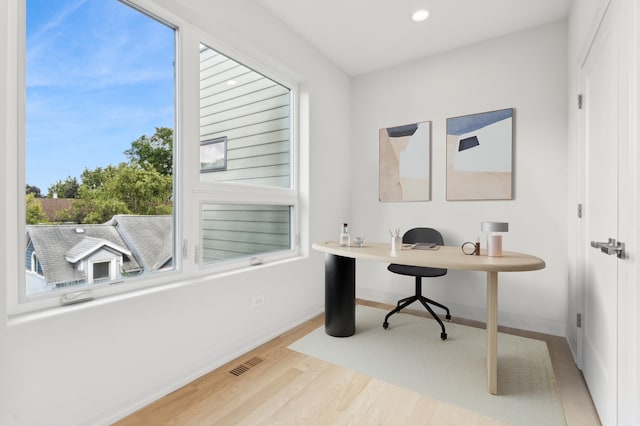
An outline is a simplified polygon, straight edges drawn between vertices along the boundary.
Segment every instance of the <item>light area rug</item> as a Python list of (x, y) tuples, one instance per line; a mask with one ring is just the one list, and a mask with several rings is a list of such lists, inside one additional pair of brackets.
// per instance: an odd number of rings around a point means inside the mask
[(486, 346), (486, 330), (445, 322), (448, 336), (446, 341), (440, 340), (440, 328), (433, 319), (402, 313), (392, 315), (387, 331), (382, 326), (387, 311), (359, 305), (356, 310), (356, 333), (347, 339), (328, 336), (322, 326), (290, 345), (290, 349), (405, 388), (514, 425), (566, 425), (546, 342), (498, 332), (498, 395), (492, 395), (487, 391)]

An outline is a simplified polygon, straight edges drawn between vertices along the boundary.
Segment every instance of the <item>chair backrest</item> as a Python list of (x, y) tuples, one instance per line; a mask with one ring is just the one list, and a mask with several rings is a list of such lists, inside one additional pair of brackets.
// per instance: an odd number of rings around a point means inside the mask
[[(411, 244), (418, 243), (434, 243), (441, 246), (444, 246), (444, 240), (440, 232), (432, 228), (412, 228), (403, 234), (403, 243)], [(435, 277), (442, 276), (447, 274), (447, 269), (441, 268), (435, 268), (403, 265), (397, 264), (389, 264), (388, 270), (397, 274), (408, 275), (419, 277)]]
[(443, 246), (444, 244), (444, 240), (440, 232), (435, 229), (431, 228), (422, 228), (413, 228), (407, 231), (403, 236), (403, 243), (413, 244), (414, 243), (434, 243), (438, 245)]

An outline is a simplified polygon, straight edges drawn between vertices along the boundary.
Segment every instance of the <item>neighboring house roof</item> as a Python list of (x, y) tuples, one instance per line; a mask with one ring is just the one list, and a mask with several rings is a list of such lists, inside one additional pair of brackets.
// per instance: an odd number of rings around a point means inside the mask
[(27, 247), (32, 244), (39, 261), (46, 283), (51, 284), (73, 282), (86, 278), (86, 271), (79, 271), (74, 264), (101, 249), (107, 249), (123, 254), (123, 273), (128, 274), (158, 270), (173, 260), (173, 216), (153, 216), (117, 215), (105, 224), (36, 225), (27, 225)]
[(127, 256), (131, 256), (133, 254), (129, 250), (103, 239), (95, 238), (87, 236), (65, 253), (66, 260), (74, 264), (105, 247), (108, 247)]
[(137, 215), (116, 215), (108, 223), (116, 227), (119, 233), (130, 248), (142, 267), (147, 271), (151, 271), (160, 269), (173, 259), (173, 217), (170, 215), (145, 216)]
[(69, 198), (36, 198), (40, 202), (49, 222), (54, 222), (57, 220), (56, 216), (58, 212), (68, 209), (72, 207), (73, 199)]
[[(102, 224), (76, 224), (74, 225), (27, 225), (27, 246), (32, 243), (41, 266), (45, 280), (49, 284), (72, 282), (86, 278), (86, 272), (80, 271), (65, 258), (67, 253), (88, 237), (100, 240), (122, 247), (126, 247), (125, 243), (113, 226)], [(141, 270), (141, 266), (133, 256), (123, 258), (123, 268), (125, 273), (134, 273)]]

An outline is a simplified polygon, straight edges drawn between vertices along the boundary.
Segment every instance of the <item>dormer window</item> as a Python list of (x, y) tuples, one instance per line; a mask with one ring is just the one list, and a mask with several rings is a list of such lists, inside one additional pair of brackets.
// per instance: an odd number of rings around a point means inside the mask
[(92, 283), (111, 280), (115, 278), (115, 259), (108, 261), (100, 261), (90, 262), (89, 283)]

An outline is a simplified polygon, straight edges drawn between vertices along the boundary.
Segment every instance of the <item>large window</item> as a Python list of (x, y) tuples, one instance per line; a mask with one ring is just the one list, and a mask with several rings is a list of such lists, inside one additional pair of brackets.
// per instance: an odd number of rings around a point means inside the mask
[[(262, 261), (260, 255), (290, 250), (293, 246), (292, 229), (296, 198), (292, 183), (292, 94), (289, 88), (247, 67), (201, 43), (200, 48), (200, 181), (211, 188), (219, 187), (223, 183), (234, 184), (234, 200), (241, 200), (248, 204), (231, 203), (231, 199), (216, 195), (216, 201), (228, 201), (232, 204), (204, 202), (201, 211), (202, 259), (204, 263), (214, 263), (239, 258), (250, 258), (251, 262)], [(257, 203), (255, 192), (260, 192), (262, 197), (273, 194), (269, 204)], [(285, 197), (280, 204), (273, 204), (274, 199), (284, 193)]]
[(17, 138), (23, 146), (24, 162), (17, 167), (23, 174), (23, 230), (18, 267), (21, 278), (12, 313), (56, 306), (67, 292), (91, 291), (95, 297), (171, 283), (200, 274), (210, 276), (220, 270), (240, 269), (298, 255), (298, 196), (295, 127), (296, 101), (295, 85), (259, 66), (239, 52), (222, 51), (203, 29), (149, 0), (8, 0), (23, 9), (23, 19), (18, 28), (26, 37), (17, 36), (19, 70), (16, 95), (18, 110), (24, 105), (24, 114), (17, 113)]
[[(174, 255), (173, 240), (173, 144), (175, 121), (175, 29), (117, 0), (86, 1), (66, 0), (26, 0), (26, 190), (36, 196), (26, 210), (40, 210), (42, 214), (27, 214), (27, 271), (38, 270), (41, 274), (27, 274), (26, 296), (88, 286), (165, 270)], [(119, 271), (112, 271), (112, 261), (94, 262), (90, 258), (105, 250), (121, 265)], [(148, 243), (149, 239), (165, 243), (162, 253)], [(157, 262), (149, 262), (149, 257), (158, 257)], [(40, 261), (36, 269), (33, 259)]]

